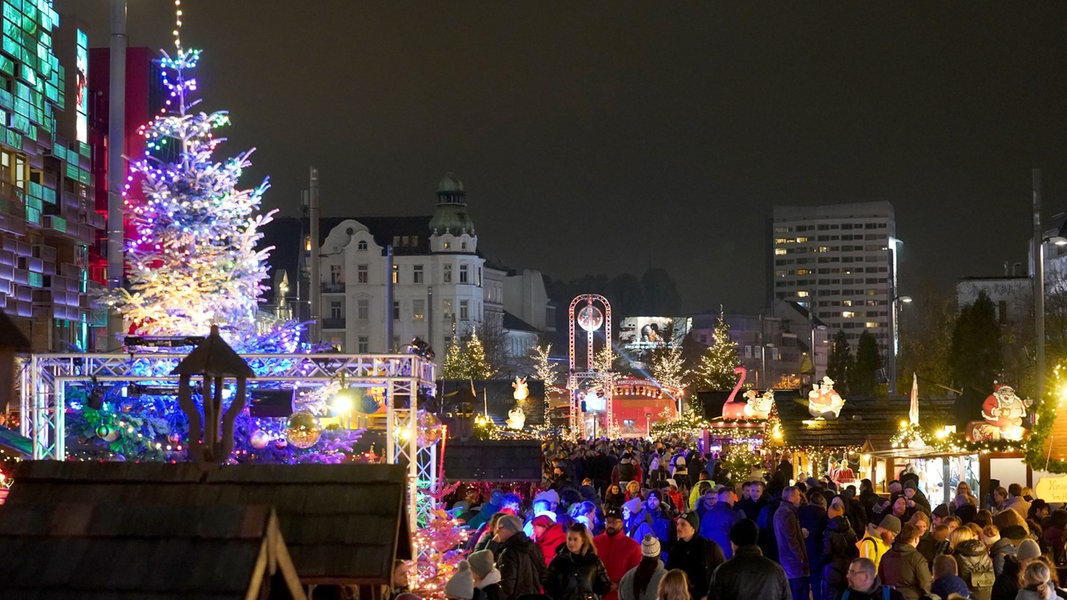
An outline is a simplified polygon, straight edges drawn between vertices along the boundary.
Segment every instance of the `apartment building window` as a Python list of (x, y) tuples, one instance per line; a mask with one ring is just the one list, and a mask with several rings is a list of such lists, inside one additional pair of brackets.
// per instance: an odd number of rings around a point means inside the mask
[(443, 283), (452, 283), (452, 265), (443, 265)]
[(393, 284), (399, 284), (399, 265), (393, 265), (392, 269), (391, 280)]
[(363, 321), (369, 321), (369, 299), (357, 299), (357, 316), (358, 320)]
[(360, 251), (367, 251), (368, 247), (368, 244), (366, 240), (360, 240), (357, 244), (357, 250)]
[(466, 321), (470, 320), (469, 300), (460, 300), (459, 305), (459, 321)]
[(393, 320), (400, 320), (400, 301), (394, 301), (392, 307), (392, 316)]
[(369, 353), (369, 336), (359, 336), (357, 340), (357, 352), (361, 354)]
[(477, 273), (477, 281), (476, 283), (479, 288), (483, 285), (483, 272), (481, 267), (479, 267)]
[(453, 309), (453, 304), (451, 300), (442, 300), (442, 308), (443, 318), (445, 321), (449, 321), (453, 318), (454, 314)]
[(362, 264), (357, 266), (357, 282), (361, 284), (366, 284), (369, 280), (369, 268), (367, 264)]
[(459, 283), (464, 284), (469, 283), (469, 266), (464, 264), (465, 265), (460, 265), (459, 276)]
[(331, 301), (330, 308), (330, 319), (342, 319), (344, 316), (344, 309), (342, 301)]
[(413, 283), (418, 284), (422, 284), (424, 281), (424, 270), (423, 265), (413, 265)]
[(340, 284), (344, 282), (343, 272), (342, 265), (330, 265), (330, 284)]
[(426, 305), (426, 301), (422, 299), (415, 299), (412, 303), (412, 318), (415, 320), (423, 320), (425, 317)]

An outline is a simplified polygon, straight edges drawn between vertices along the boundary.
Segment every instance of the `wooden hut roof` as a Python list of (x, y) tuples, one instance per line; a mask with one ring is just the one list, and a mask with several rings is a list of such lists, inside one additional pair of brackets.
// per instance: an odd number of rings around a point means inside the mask
[[(837, 420), (816, 420), (810, 414), (807, 407), (807, 399), (793, 394), (777, 393), (775, 398), (782, 426), (785, 442), (790, 446), (825, 447), (860, 447), (869, 442), (868, 447), (877, 450), (888, 450), (891, 446), (891, 439), (898, 430), (900, 422), (908, 418), (909, 401), (906, 397), (890, 400), (846, 400)], [(952, 423), (952, 399), (942, 400), (920, 398), (920, 423), (926, 426), (934, 426)]]
[(165, 600), (194, 597), (211, 599), (280, 598), (305, 599), (304, 594), (278, 529), (278, 520), (272, 508), (264, 505), (156, 506), (141, 504), (24, 503), (0, 507), (0, 576), (5, 598), (46, 598), (54, 600), (132, 599)]
[(25, 461), (17, 465), (7, 504), (16, 506), (63, 501), (91, 504), (115, 503), (208, 506), (231, 504), (268, 504), (276, 509), (280, 529), (302, 583), (377, 584), (390, 583), (394, 558), (411, 558), (411, 548), (405, 507), (407, 474), (403, 466), (350, 464), (332, 465), (226, 465), (202, 473), (195, 464)]

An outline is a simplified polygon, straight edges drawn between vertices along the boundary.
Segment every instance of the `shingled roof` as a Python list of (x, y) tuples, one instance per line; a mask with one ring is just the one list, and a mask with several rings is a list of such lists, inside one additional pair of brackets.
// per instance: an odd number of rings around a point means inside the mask
[[(898, 431), (900, 421), (908, 417), (909, 400), (905, 397), (891, 400), (846, 400), (837, 420), (816, 420), (809, 414), (807, 400), (794, 393), (776, 393), (775, 399), (782, 425), (784, 437), (789, 446), (843, 447), (862, 446), (868, 441), (874, 450), (887, 450), (891, 448), (890, 438)], [(929, 426), (952, 424), (952, 399), (920, 398), (920, 419), (923, 424)]]
[(264, 505), (164, 506), (125, 504), (12, 504), (0, 508), (0, 576), (5, 598), (46, 598), (50, 600), (134, 599), (165, 600), (196, 597), (213, 599), (290, 598), (303, 600), (305, 596), (278, 529), (278, 520), (272, 508)]
[(412, 557), (405, 506), (407, 474), (403, 466), (350, 464), (332, 465), (226, 465), (202, 473), (195, 464), (24, 461), (16, 466), (13, 485), (5, 506), (31, 506), (62, 501), (95, 504), (187, 505), (198, 506), (268, 504), (276, 509), (280, 529), (301, 581), (305, 584), (389, 584), (394, 559)]

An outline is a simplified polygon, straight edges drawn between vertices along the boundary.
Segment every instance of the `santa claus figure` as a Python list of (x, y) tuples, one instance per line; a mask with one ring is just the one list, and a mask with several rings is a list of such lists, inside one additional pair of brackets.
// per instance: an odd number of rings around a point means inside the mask
[(1021, 426), (1027, 414), (1027, 407), (1033, 403), (1030, 399), (1023, 400), (1018, 397), (1010, 385), (995, 384), (993, 393), (984, 400), (981, 415), (988, 425), (994, 427), (1000, 431), (1000, 439), (1011, 440), (1021, 440), (1027, 431)]

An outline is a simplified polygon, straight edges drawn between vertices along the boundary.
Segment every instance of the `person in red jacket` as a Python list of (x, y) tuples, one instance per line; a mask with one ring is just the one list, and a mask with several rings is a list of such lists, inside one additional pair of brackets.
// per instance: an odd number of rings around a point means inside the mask
[(532, 538), (541, 549), (543, 555), (547, 566), (556, 555), (558, 548), (566, 542), (566, 533), (561, 524), (553, 522), (551, 518), (545, 515), (539, 515), (532, 520), (533, 534)]
[(602, 596), (601, 600), (618, 600), (617, 590), (620, 581), (625, 574), (639, 564), (642, 558), (641, 544), (624, 534), (624, 523), (621, 509), (614, 508), (608, 510), (605, 516), (605, 531), (594, 538), (594, 545), (598, 555), (604, 563), (612, 585), (611, 591)]

